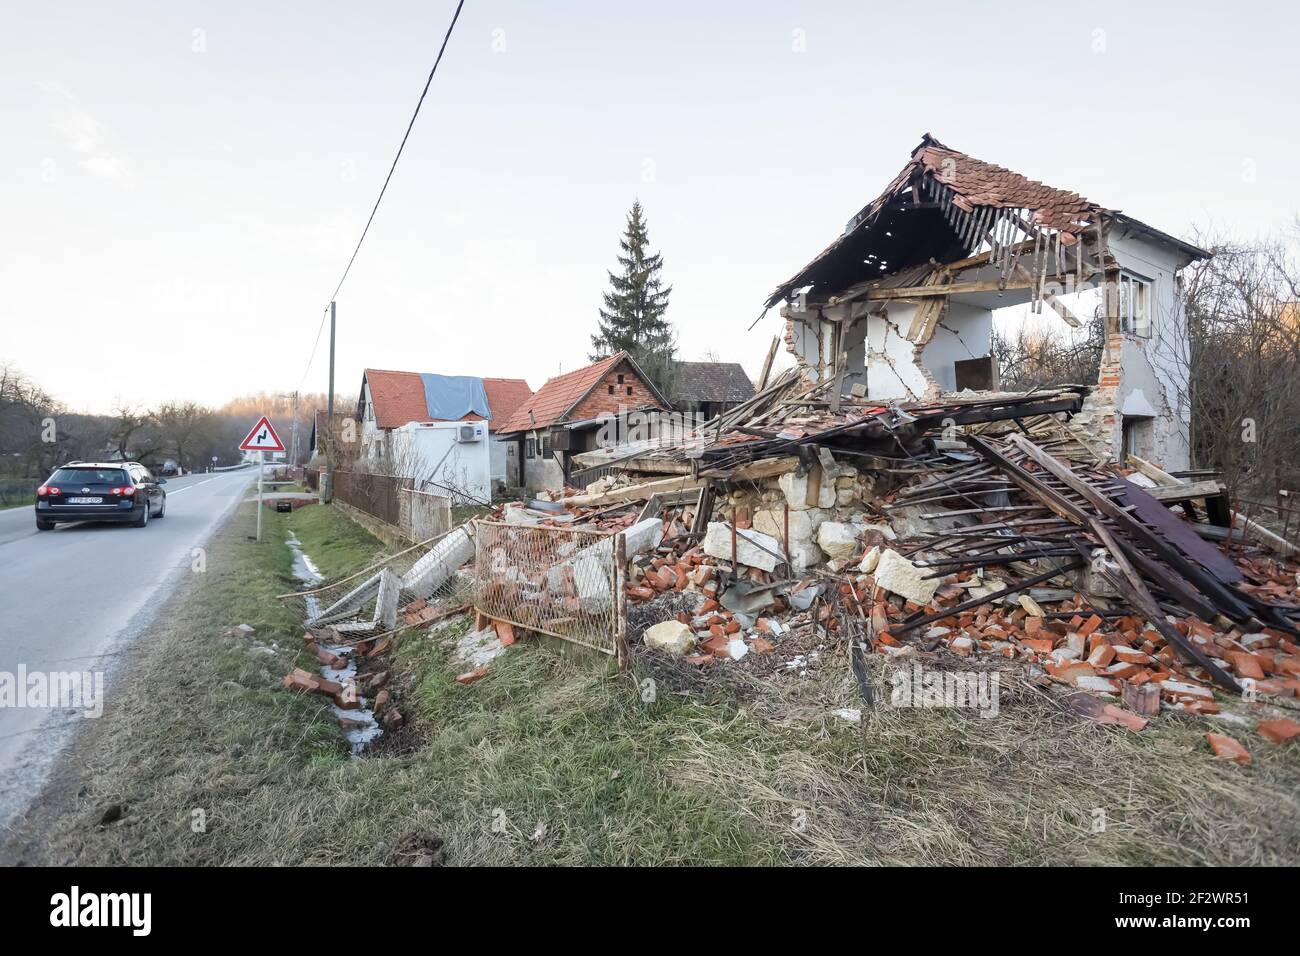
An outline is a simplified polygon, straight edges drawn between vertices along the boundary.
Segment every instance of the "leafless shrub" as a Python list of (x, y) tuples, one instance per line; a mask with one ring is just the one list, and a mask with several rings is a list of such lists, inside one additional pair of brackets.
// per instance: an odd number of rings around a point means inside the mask
[(994, 327), (991, 349), (996, 361), (1002, 388), (1013, 391), (1026, 391), (1069, 384), (1092, 384), (1096, 382), (1105, 340), (1104, 315), (1098, 314), (1082, 330), (1073, 334), (1057, 326), (1023, 323), (1007, 334)]
[(1294, 255), (1300, 232), (1299, 220), (1289, 235), (1260, 242), (1240, 242), (1200, 238), (1200, 244), (1214, 252), (1214, 257), (1184, 271), (1185, 312), (1191, 392), (1193, 458), (1197, 465), (1222, 470), (1226, 483), (1238, 493), (1272, 495), (1300, 484), (1300, 264)]

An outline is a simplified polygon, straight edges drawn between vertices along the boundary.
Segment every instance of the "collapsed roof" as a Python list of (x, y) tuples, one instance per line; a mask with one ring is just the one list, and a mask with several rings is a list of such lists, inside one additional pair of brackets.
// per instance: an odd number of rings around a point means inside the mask
[(1080, 240), (1091, 230), (1100, 230), (1103, 217), (1121, 220), (1128, 227), (1177, 246), (1191, 258), (1206, 258), (1208, 253), (1067, 190), (1055, 188), (948, 147), (927, 133), (897, 176), (882, 193), (850, 219), (842, 234), (792, 277), (778, 285), (765, 302), (768, 308), (810, 286), (818, 297), (932, 261), (947, 263), (988, 250), (990, 261), (1000, 265), (1003, 277), (1014, 271), (1040, 276), (1084, 267)]

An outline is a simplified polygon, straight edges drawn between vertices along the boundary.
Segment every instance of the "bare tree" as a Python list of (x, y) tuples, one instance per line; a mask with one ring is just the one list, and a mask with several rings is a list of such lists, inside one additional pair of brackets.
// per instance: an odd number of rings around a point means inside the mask
[(1237, 492), (1272, 495), (1283, 489), (1294, 489), (1300, 480), (1300, 267), (1295, 252), (1300, 230), (1299, 221), (1289, 235), (1256, 243), (1199, 238), (1200, 244), (1214, 253), (1213, 258), (1190, 267), (1184, 274), (1186, 351), (1169, 353), (1185, 365), (1189, 376), (1193, 458), (1199, 466), (1221, 469), (1226, 483)]
[(1032, 326), (1022, 324), (1009, 334), (1003, 334), (995, 326), (992, 337), (991, 350), (996, 362), (1002, 387), (1014, 391), (1026, 391), (1069, 384), (1094, 384), (1097, 380), (1105, 339), (1105, 322), (1104, 315), (1099, 308), (1081, 334), (1070, 334), (1054, 326)]

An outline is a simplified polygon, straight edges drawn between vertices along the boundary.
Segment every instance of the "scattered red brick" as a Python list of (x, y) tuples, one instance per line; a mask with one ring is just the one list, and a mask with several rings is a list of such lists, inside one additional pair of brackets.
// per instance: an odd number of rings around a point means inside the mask
[(281, 680), (282, 687), (307, 692), (313, 692), (319, 689), (319, 680), (308, 672), (299, 668), (295, 668)]
[(1223, 734), (1211, 732), (1206, 734), (1206, 738), (1217, 757), (1230, 760), (1246, 766), (1251, 763), (1251, 756), (1244, 746), (1233, 738)]
[(1300, 735), (1300, 723), (1284, 718), (1279, 718), (1259, 722), (1258, 729), (1259, 734), (1275, 744), (1282, 744)]
[(514, 628), (510, 622), (494, 618), (493, 622), (499, 641), (504, 646), (510, 646), (516, 643), (516, 636)]

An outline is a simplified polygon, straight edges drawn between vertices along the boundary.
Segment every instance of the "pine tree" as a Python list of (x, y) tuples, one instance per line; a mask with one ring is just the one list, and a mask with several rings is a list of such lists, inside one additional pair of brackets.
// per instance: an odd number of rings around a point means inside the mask
[(641, 204), (637, 199), (629, 213), (625, 232), (620, 240), (619, 273), (609, 272), (610, 288), (604, 295), (604, 307), (599, 310), (599, 333), (592, 336), (593, 351), (589, 357), (594, 361), (622, 350), (627, 351), (661, 391), (670, 392), (676, 345), (676, 332), (664, 316), (672, 289), (661, 284), (662, 255), (648, 253), (648, 234)]

